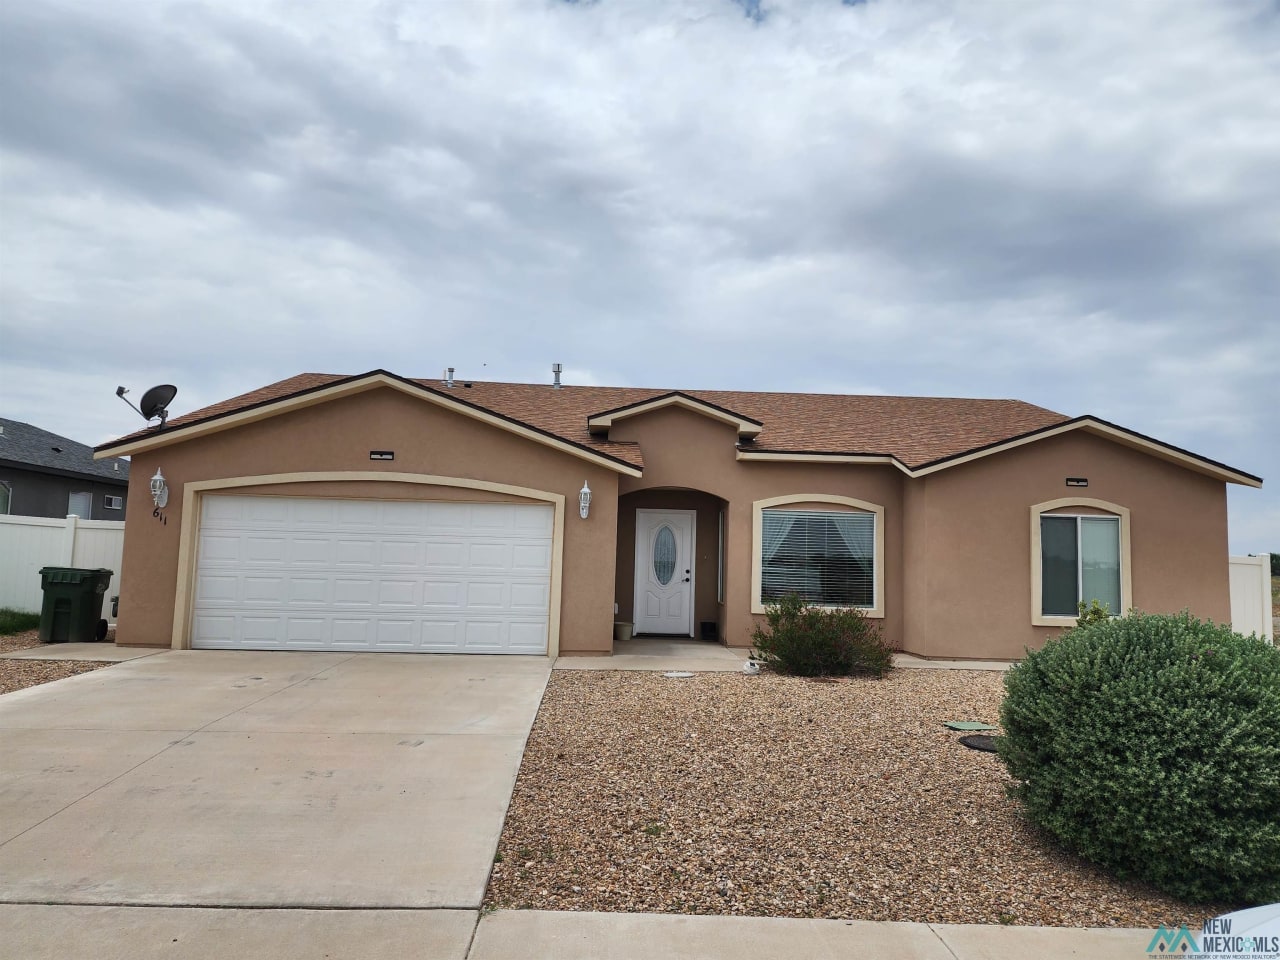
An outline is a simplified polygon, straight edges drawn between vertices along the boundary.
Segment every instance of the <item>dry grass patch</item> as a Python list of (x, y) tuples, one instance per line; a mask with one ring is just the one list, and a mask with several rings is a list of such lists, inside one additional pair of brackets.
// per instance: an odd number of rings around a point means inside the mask
[(557, 671), (553, 674), (527, 748), (498, 851), (485, 905), (490, 907), (842, 918), (875, 920), (1143, 927), (1212, 915), (1212, 908), (1192, 908), (1140, 886), (1119, 883), (1037, 837), (1005, 795), (1007, 776), (995, 755), (966, 750), (940, 722), (952, 718), (998, 723), (1001, 673), (910, 669), (880, 680), (823, 681), (717, 674), (670, 680), (651, 673)]

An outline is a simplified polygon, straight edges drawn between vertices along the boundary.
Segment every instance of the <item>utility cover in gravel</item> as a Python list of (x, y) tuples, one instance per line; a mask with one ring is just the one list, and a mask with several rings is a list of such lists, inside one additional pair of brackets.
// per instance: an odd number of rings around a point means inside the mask
[(1020, 820), (997, 755), (962, 748), (942, 721), (960, 715), (996, 725), (1002, 692), (1000, 673), (944, 670), (902, 670), (885, 678), (822, 683), (772, 675), (702, 674), (678, 682), (639, 672), (554, 671), (529, 741), (498, 851), (485, 903), (495, 907), (835, 918), (902, 921), (1149, 927), (1222, 913), (1232, 905), (1187, 906), (1139, 885), (1121, 883), (1041, 839)]

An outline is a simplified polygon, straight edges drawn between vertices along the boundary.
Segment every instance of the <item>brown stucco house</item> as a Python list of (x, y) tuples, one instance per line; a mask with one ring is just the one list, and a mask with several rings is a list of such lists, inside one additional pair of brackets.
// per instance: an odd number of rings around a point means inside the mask
[(1261, 486), (1260, 478), (1093, 417), (1070, 418), (1020, 401), (637, 389), (407, 379), (378, 369), (358, 376), (302, 374), (98, 447), (97, 457), (130, 455), (136, 476), (165, 478), (168, 506), (156, 510), (147, 483), (130, 488), (119, 634), (129, 644), (172, 647), (562, 654), (610, 654), (616, 621), (632, 623), (636, 633), (704, 638), (744, 647), (768, 600), (795, 590), (815, 604), (863, 607), (895, 646), (925, 657), (1014, 658), (1072, 623), (1078, 599), (1102, 598), (1115, 610), (1180, 611), (1229, 620), (1226, 483)]

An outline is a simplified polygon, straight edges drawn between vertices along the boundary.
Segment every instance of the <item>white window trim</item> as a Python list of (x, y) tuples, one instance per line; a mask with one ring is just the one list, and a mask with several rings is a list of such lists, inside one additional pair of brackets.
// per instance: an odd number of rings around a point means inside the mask
[(792, 504), (839, 505), (874, 514), (874, 568), (873, 591), (874, 605), (870, 608), (858, 608), (869, 618), (884, 618), (884, 506), (853, 498), (830, 494), (793, 494), (754, 501), (753, 506), (751, 613), (764, 614), (767, 609), (762, 598), (763, 565), (761, 553), (763, 542), (763, 510)]
[(1031, 623), (1036, 626), (1069, 627), (1077, 624), (1078, 616), (1047, 616), (1042, 613), (1042, 587), (1043, 581), (1040, 518), (1045, 514), (1068, 517), (1097, 516), (1088, 514), (1057, 513), (1073, 507), (1086, 507), (1102, 511), (1119, 519), (1121, 582), (1121, 610), (1112, 612), (1121, 616), (1133, 607), (1130, 523), (1130, 512), (1128, 508), (1106, 501), (1090, 498), (1062, 498), (1034, 505), (1030, 509), (1031, 541)]

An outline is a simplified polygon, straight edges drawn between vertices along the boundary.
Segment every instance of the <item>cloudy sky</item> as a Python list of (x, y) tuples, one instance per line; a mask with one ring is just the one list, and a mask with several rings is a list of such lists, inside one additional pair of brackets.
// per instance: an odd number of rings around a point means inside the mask
[(433, 376), (452, 364), (464, 378), (547, 381), (552, 361), (564, 362), (568, 382), (654, 386), (1017, 397), (1072, 415), (1089, 412), (1268, 478), (1267, 490), (1231, 489), (1232, 551), (1280, 549), (1280, 9), (1272, 0), (1043, 2), (631, 0), (446, 0), (0, 1), (0, 406), (4, 414), (92, 443), (139, 426), (113, 388), (177, 383), (176, 414), (301, 371), (354, 373), (381, 366), (407, 376)]

